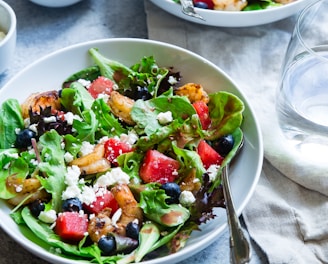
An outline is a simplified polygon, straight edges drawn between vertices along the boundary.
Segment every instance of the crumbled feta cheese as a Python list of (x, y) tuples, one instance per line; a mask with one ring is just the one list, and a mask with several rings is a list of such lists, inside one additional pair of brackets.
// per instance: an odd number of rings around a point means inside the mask
[(32, 165), (37, 166), (38, 165), (38, 161), (35, 159), (31, 159), (30, 162)]
[(176, 84), (178, 81), (177, 80), (174, 76), (170, 75), (168, 79), (168, 82), (172, 85)]
[(82, 191), (81, 198), (81, 202), (86, 204), (89, 205), (95, 201), (96, 201), (96, 194), (93, 188), (88, 186), (84, 186)]
[(68, 125), (72, 125), (74, 120), (74, 114), (72, 112), (68, 112), (64, 114), (64, 118), (66, 121)]
[(162, 112), (157, 115), (157, 119), (161, 125), (164, 125), (169, 123), (173, 121), (172, 112), (170, 111), (166, 111), (168, 112)]
[(8, 157), (16, 159), (20, 158), (19, 157), (18, 153), (12, 153), (9, 151), (6, 150), (2, 153)]
[(182, 191), (179, 198), (179, 202), (184, 206), (189, 206), (195, 202), (196, 200), (193, 194), (191, 193), (193, 192), (187, 191)]
[(207, 169), (207, 172), (209, 176), (210, 181), (212, 181), (213, 182), (216, 178), (218, 171), (218, 170), (220, 167), (219, 165), (213, 164)]
[(44, 117), (43, 120), (46, 124), (47, 123), (56, 122), (57, 120), (55, 116), (52, 116), (48, 117)]
[(55, 222), (57, 218), (57, 215), (55, 210), (50, 210), (48, 211), (41, 211), (39, 216), (37, 217), (43, 222), (48, 223), (50, 224)]
[(37, 134), (38, 133), (37, 124), (31, 124), (29, 127), (29, 129)]
[(65, 162), (68, 163), (72, 161), (73, 161), (74, 157), (73, 155), (68, 152), (67, 151), (64, 155)]
[(117, 183), (122, 184), (124, 183), (127, 184), (129, 183), (129, 175), (122, 171), (123, 170), (119, 167), (115, 167), (117, 168), (113, 168), (111, 171), (107, 172), (98, 178), (97, 182), (96, 182), (98, 186), (103, 187), (105, 187), (113, 185)]
[(72, 198), (79, 198), (80, 200), (81, 196), (81, 192), (80, 188), (76, 185), (71, 185), (73, 186), (67, 186), (66, 190), (64, 191), (63, 191), (62, 195), (62, 199), (65, 200)]
[(106, 142), (109, 138), (108, 136), (105, 136), (101, 138), (98, 140), (98, 143), (102, 144)]
[(91, 81), (83, 79), (78, 79), (77, 82), (78, 82), (82, 85), (87, 88), (91, 85)]
[(76, 185), (78, 183), (80, 174), (81, 174), (79, 167), (75, 165), (67, 167), (67, 172), (65, 176), (65, 183), (70, 186), (71, 185)]
[(15, 134), (18, 135), (20, 133), (21, 129), (19, 128), (15, 128)]
[(99, 99), (103, 99), (105, 103), (106, 102), (107, 103), (109, 99), (109, 95), (104, 93), (99, 93), (101, 94), (98, 94), (97, 98)]
[(83, 157), (84, 156), (93, 152), (95, 147), (96, 146), (91, 144), (91, 143), (87, 141), (83, 141), (82, 144), (80, 151), (80, 153)]
[(132, 145), (138, 140), (138, 136), (134, 130), (130, 131), (129, 130), (128, 134), (124, 134), (124, 133), (120, 135), (120, 141), (127, 143), (131, 145)]

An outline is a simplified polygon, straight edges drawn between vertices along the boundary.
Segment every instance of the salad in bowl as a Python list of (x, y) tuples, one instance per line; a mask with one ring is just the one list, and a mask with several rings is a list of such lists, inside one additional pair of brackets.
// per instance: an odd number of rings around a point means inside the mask
[(7, 208), (8, 215), (18, 227), (30, 232), (42, 246), (48, 248), (49, 254), (63, 258), (74, 259), (96, 263), (134, 263), (176, 254), (182, 250), (194, 233), (216, 218), (216, 208), (224, 208), (224, 200), (220, 177), (222, 169), (233, 157), (244, 136), (242, 126), (244, 118), (245, 105), (242, 99), (232, 92), (223, 90), (207, 92), (200, 82), (183, 82), (183, 73), (175, 65), (163, 66), (156, 61), (156, 54), (142, 56), (130, 66), (108, 56), (95, 46), (91, 46), (84, 50), (88, 58), (92, 63), (86, 67), (81, 67), (63, 78), (59, 88), (33, 92), (23, 100), (10, 97), (3, 100), (1, 107), (0, 127), (2, 131), (0, 141), (1, 178), (0, 185), (0, 197)]

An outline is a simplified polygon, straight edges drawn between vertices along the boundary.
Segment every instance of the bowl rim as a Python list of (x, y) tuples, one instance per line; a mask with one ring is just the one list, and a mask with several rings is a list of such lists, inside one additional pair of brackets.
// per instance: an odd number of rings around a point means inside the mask
[(9, 40), (10, 39), (14, 36), (16, 31), (17, 21), (16, 15), (13, 9), (10, 5), (3, 1), (0, 1), (0, 6), (1, 6), (8, 12), (10, 20), (10, 24), (8, 32), (6, 34), (5, 38), (1, 41), (0, 42), (0, 47), (4, 46)]
[[(251, 198), (254, 192), (260, 177), (263, 164), (263, 140), (259, 122), (252, 107), (248, 98), (238, 84), (224, 71), (218, 66), (209, 60), (190, 50), (168, 43), (161, 41), (137, 38), (106, 38), (102, 39), (92, 40), (71, 45), (54, 51), (38, 59), (23, 69), (7, 82), (0, 91), (0, 98), (2, 96), (10, 85), (25, 72), (42, 62), (50, 59), (60, 53), (71, 51), (77, 48), (94, 44), (113, 42), (120, 42), (125, 41), (130, 42), (149, 43), (160, 46), (165, 46), (182, 52), (192, 56), (204, 62), (215, 69), (225, 78), (231, 82), (237, 91), (246, 101), (247, 107), (254, 121), (254, 129), (257, 133), (258, 153), (258, 164), (253, 182), (246, 196), (237, 209), (237, 214), (240, 215)], [(17, 237), (13, 236), (6, 226), (2, 226), (2, 221), (0, 218), (0, 227), (14, 240), (33, 254), (43, 259), (50, 261), (55, 261), (62, 264), (64, 260), (68, 261), (64, 263), (85, 263), (83, 259), (76, 262), (53, 254), (51, 254), (51, 259), (49, 259), (48, 253), (42, 250), (37, 250), (40, 246), (32, 242), (24, 236), (24, 241), (29, 243), (22, 243)], [(183, 256), (185, 253), (194, 251), (198, 252), (215, 241), (213, 235), (210, 235), (203, 240), (205, 240), (200, 248), (197, 243), (190, 246), (186, 251), (182, 250), (175, 253), (176, 259), (172, 260), (170, 255), (156, 259), (140, 262), (146, 264), (156, 264), (163, 263), (163, 261), (170, 261), (170, 263), (177, 263), (174, 261), (181, 261), (185, 259)], [(225, 223), (216, 230), (221, 234), (227, 227), (227, 223)]]

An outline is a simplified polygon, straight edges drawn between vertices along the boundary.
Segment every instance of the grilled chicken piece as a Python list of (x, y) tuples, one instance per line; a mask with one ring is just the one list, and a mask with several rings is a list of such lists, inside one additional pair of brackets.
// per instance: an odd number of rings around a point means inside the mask
[(23, 117), (24, 119), (29, 117), (29, 110), (32, 110), (32, 112), (40, 113), (40, 108), (44, 109), (49, 106), (53, 109), (60, 110), (60, 106), (61, 107), (59, 98), (58, 91), (52, 90), (54, 91), (50, 91), (39, 93), (34, 93), (29, 96), (21, 105)]
[(126, 123), (130, 125), (134, 125), (136, 123), (132, 120), (130, 112), (134, 104), (134, 100), (130, 99), (130, 98), (123, 95), (116, 91), (112, 91), (109, 98), (108, 102), (107, 102), (111, 109), (111, 112), (117, 117), (122, 120)]
[(209, 102), (209, 98), (207, 93), (206, 92), (200, 84), (190, 83), (188, 83), (174, 90), (175, 94), (188, 97), (188, 98), (192, 104), (193, 103), (197, 101), (203, 101), (207, 104)]

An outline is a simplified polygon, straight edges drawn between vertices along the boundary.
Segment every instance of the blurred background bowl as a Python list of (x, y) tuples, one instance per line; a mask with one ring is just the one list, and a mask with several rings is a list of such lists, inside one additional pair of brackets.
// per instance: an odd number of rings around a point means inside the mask
[(172, 0), (149, 0), (160, 8), (175, 16), (179, 17), (182, 19), (199, 24), (211, 26), (224, 27), (245, 27), (256, 26), (270, 23), (286, 18), (295, 14), (305, 7), (308, 4), (316, 0), (298, 0), (288, 4), (277, 7), (264, 9), (260, 10), (246, 11), (225, 11), (205, 9), (199, 8), (195, 8), (196, 12), (204, 18), (204, 20), (185, 15), (181, 11), (181, 6), (177, 3)]
[(4, 38), (0, 40), (0, 74), (4, 72), (9, 66), (13, 58), (14, 53), (16, 45), (16, 16), (12, 8), (5, 2), (0, 0), (0, 31), (5, 34)]
[(29, 0), (32, 2), (39, 5), (47, 7), (64, 7), (72, 5), (77, 3), (83, 0)]

